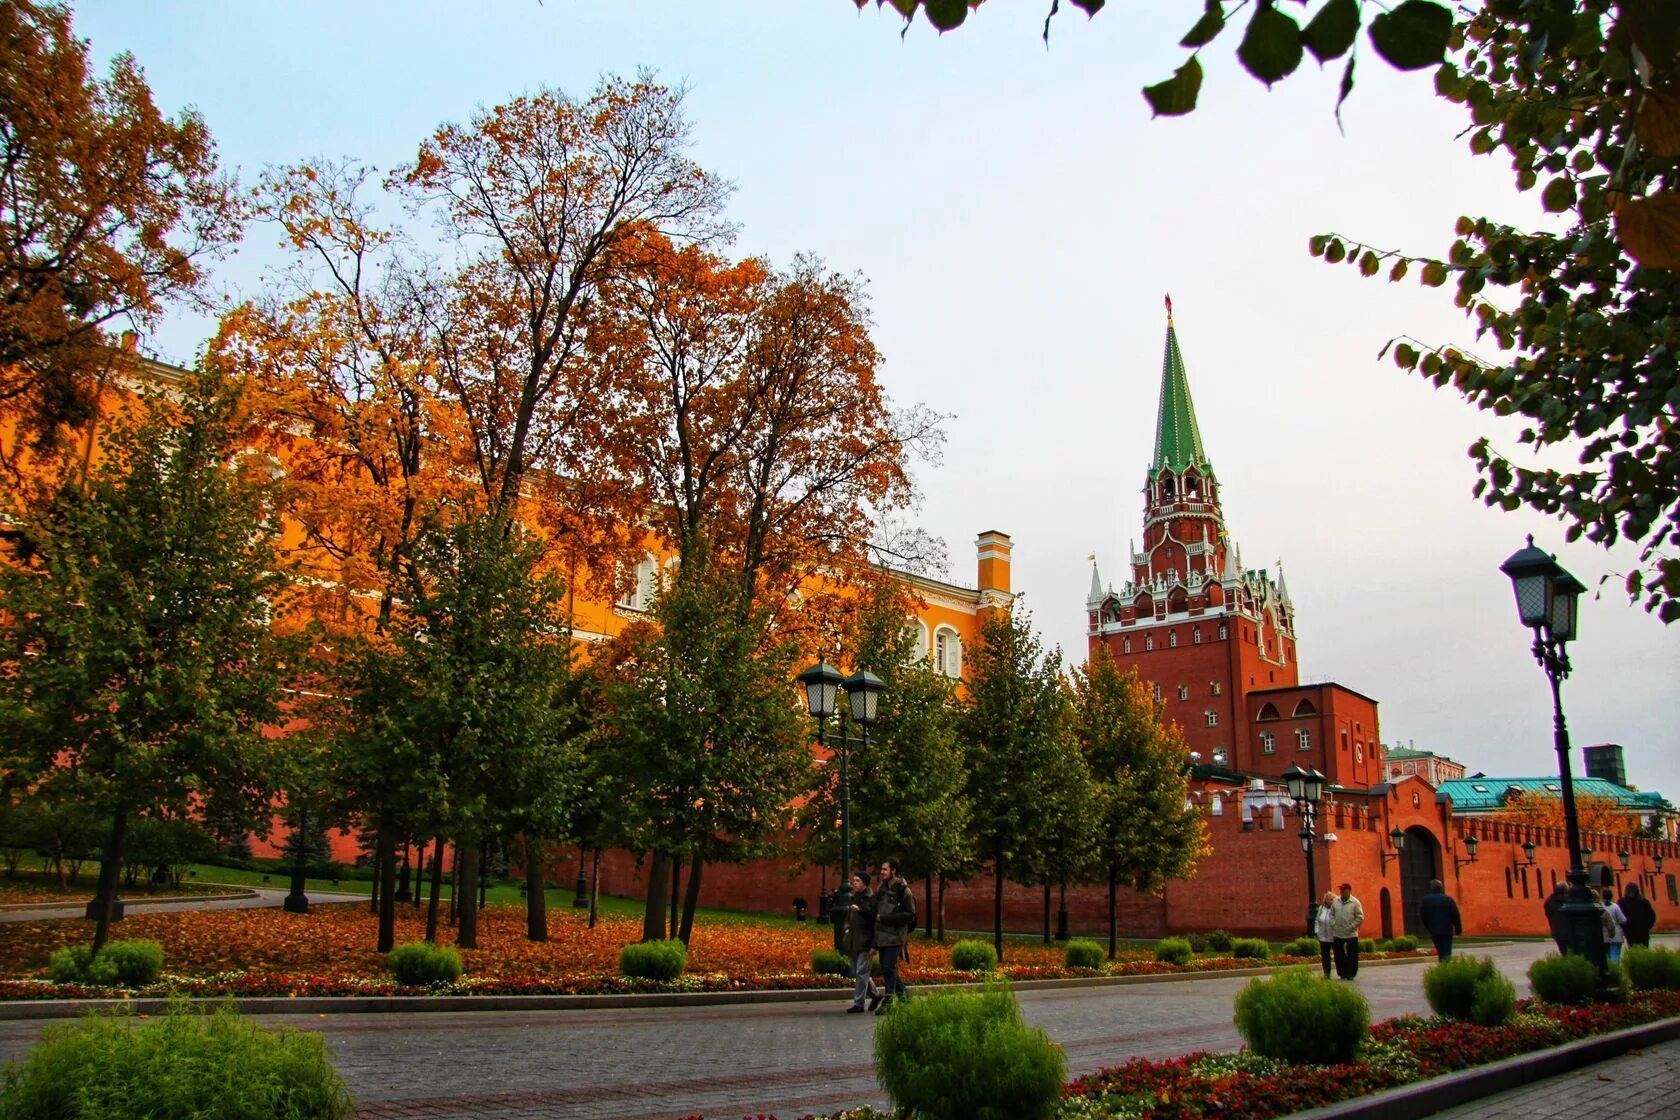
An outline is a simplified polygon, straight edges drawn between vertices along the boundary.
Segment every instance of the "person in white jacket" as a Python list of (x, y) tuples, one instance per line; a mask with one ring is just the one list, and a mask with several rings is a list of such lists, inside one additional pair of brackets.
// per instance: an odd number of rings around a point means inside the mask
[(1607, 961), (1618, 962), (1626, 939), (1626, 918), (1620, 906), (1615, 900), (1613, 892), (1609, 887), (1602, 890), (1603, 909), (1601, 916)]
[(1323, 976), (1327, 979), (1331, 976), (1334, 941), (1332, 907), (1335, 900), (1335, 892), (1325, 891), (1315, 917), (1315, 931), (1320, 944)]
[(1332, 905), (1332, 931), (1334, 938), (1334, 951), (1338, 977), (1345, 980), (1355, 980), (1358, 971), (1359, 931), (1363, 921), (1363, 908), (1359, 900), (1352, 895), (1351, 883), (1342, 883), (1340, 887), (1340, 895)]

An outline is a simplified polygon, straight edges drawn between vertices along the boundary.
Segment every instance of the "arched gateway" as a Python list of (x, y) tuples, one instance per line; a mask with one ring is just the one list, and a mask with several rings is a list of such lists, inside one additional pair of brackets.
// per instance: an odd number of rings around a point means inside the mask
[(1400, 856), (1401, 892), (1404, 932), (1423, 939), (1427, 936), (1421, 922), (1419, 908), (1421, 899), (1428, 891), (1430, 880), (1441, 877), (1441, 862), (1440, 845), (1431, 832), (1420, 826), (1412, 826), (1405, 831), (1404, 845)]

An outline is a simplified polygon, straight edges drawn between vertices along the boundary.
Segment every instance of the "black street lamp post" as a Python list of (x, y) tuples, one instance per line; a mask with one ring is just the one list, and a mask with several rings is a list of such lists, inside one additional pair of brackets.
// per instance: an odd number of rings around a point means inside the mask
[[(833, 923), (836, 950), (840, 950), (851, 903), (851, 877), (849, 762), (849, 751), (853, 743), (867, 747), (869, 727), (876, 722), (879, 712), (879, 701), (885, 686), (881, 678), (863, 669), (843, 680), (837, 670), (822, 660), (797, 677), (805, 692), (807, 709), (816, 722), (818, 743), (834, 748), (839, 760), (838, 779), (836, 792), (840, 813), (839, 822), (841, 843), (839, 884), (832, 898), (829, 915)], [(854, 739), (847, 735), (843, 711), (840, 726), (833, 732), (828, 731), (827, 720), (838, 711), (838, 693), (842, 688), (846, 693), (851, 721), (859, 725), (862, 737)]]
[(1303, 824), (1298, 834), (1305, 857), (1307, 893), (1306, 928), (1308, 937), (1315, 937), (1315, 916), (1318, 903), (1314, 854), (1316, 814), (1326, 783), (1326, 776), (1312, 767), (1303, 768), (1293, 763), (1283, 776), (1286, 787)]
[(1526, 546), (1503, 563), (1500, 569), (1512, 580), (1521, 622), (1534, 632), (1532, 653), (1549, 679), (1553, 703), (1554, 745), (1558, 761), (1567, 845), (1571, 860), (1568, 896), (1562, 907), (1569, 951), (1587, 957), (1597, 968), (1602, 979), (1601, 996), (1609, 992), (1607, 958), (1601, 930), (1601, 908), (1589, 888), (1587, 867), (1591, 852), (1582, 848), (1572, 779), (1569, 736), (1561, 702), (1561, 683), (1571, 672), (1566, 646), (1577, 633), (1577, 599), (1587, 588), (1558, 564), (1554, 558), (1535, 546), (1531, 535)]
[(306, 892), (305, 884), (307, 867), (306, 863), (308, 842), (308, 813), (306, 807), (300, 807), (298, 824), (294, 834), (294, 861), (292, 869), (290, 891), (283, 901), (283, 911), (299, 913), (309, 913), (309, 902)]

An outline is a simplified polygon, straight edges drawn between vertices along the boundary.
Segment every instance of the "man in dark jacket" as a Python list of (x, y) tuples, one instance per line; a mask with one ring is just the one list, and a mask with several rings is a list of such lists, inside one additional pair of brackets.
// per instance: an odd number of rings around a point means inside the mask
[(881, 994), (874, 984), (871, 976), (873, 935), (875, 924), (875, 896), (868, 890), (869, 876), (865, 870), (853, 874), (851, 902), (842, 941), (842, 947), (851, 964), (855, 981), (854, 1000), (847, 1013), (864, 1013), (866, 999), (870, 1000), (870, 1010), (879, 1005)]
[[(898, 974), (898, 964), (903, 955), (909, 935), (916, 923), (916, 908), (913, 894), (899, 872), (897, 861), (889, 858), (880, 867), (881, 883), (876, 893), (874, 943), (881, 956), (883, 976), (882, 986), (886, 1000), (908, 998), (909, 993)], [(872, 1002), (871, 1009), (881, 1010)]]
[(1656, 922), (1656, 915), (1653, 907), (1635, 884), (1626, 884), (1624, 895), (1619, 903), (1625, 919), (1625, 934), (1628, 945), (1648, 946), (1650, 934)]
[(1544, 909), (1552, 936), (1560, 955), (1567, 952), (1568, 933), (1562, 908), (1568, 897), (1568, 886), (1564, 881), (1554, 882), (1552, 893), (1545, 898)]
[(1433, 939), (1439, 960), (1445, 960), (1451, 957), (1453, 935), (1462, 935), (1463, 930), (1460, 912), (1455, 901), (1445, 893), (1442, 882), (1437, 879), (1430, 882), (1428, 892), (1421, 899), (1419, 905), (1420, 920), (1425, 929)]

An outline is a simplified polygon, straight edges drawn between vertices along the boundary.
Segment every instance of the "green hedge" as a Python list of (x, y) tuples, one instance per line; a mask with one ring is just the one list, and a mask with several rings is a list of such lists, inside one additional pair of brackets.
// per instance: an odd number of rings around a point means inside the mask
[(1318, 977), (1307, 970), (1288, 970), (1269, 980), (1255, 979), (1238, 994), (1235, 1003), (1235, 1024), (1251, 1049), (1263, 1056), (1291, 1062), (1319, 1064), (1350, 1063), (1369, 1030), (1369, 1007), (1363, 995), (1354, 987)]
[(1393, 950), (1400, 952), (1412, 952), (1417, 950), (1419, 946), (1419, 941), (1417, 937), (1408, 934), (1395, 937), (1392, 943)]
[(451, 947), (434, 945), (426, 942), (412, 942), (396, 946), (387, 956), (387, 964), (399, 984), (406, 986), (426, 986), (456, 981), (462, 973), (462, 962), (456, 950)]
[(163, 949), (158, 942), (150, 940), (122, 940), (108, 942), (96, 956), (89, 946), (82, 945), (60, 948), (49, 957), (48, 975), (56, 983), (79, 983), (104, 986), (142, 987), (155, 982), (161, 973), (164, 961)]
[(1271, 956), (1271, 947), (1267, 941), (1257, 938), (1237, 938), (1230, 943), (1230, 953), (1234, 958), (1245, 959), (1270, 960)]
[(1167, 937), (1157, 942), (1154, 948), (1154, 956), (1157, 961), (1181, 965), (1188, 965), (1192, 958), (1192, 948), (1189, 940), (1183, 937)]
[(1592, 1001), (1599, 982), (1597, 971), (1592, 962), (1583, 956), (1549, 954), (1532, 963), (1527, 973), (1533, 993), (1544, 1002), (1555, 1004), (1584, 1004)]
[(1216, 929), (1206, 933), (1205, 938), (1209, 951), (1218, 952), (1227, 952), (1233, 950), (1234, 944), (1232, 936), (1223, 929)]
[(210, 1015), (196, 1014), (179, 1002), (164, 1017), (139, 1025), (125, 1016), (89, 1016), (71, 1026), (49, 1026), (22, 1064), (8, 1068), (0, 1098), (0, 1120), (155, 1120), (178, 1117), (214, 1117), (218, 1120), (342, 1120), (352, 1115), (351, 1098), (332, 1067), (321, 1035), (286, 1029), (273, 1032), (246, 1021), (227, 1006)]
[(847, 977), (854, 976), (852, 964), (845, 956), (836, 950), (823, 948), (814, 950), (811, 960), (811, 969), (815, 975), (835, 975)]
[(1316, 938), (1303, 936), (1287, 943), (1280, 950), (1281, 955), (1303, 957), (1316, 958), (1320, 957), (1320, 943)]
[(1498, 970), (1492, 959), (1461, 956), (1450, 958), (1425, 971), (1423, 982), (1426, 997), (1432, 1009), (1439, 1015), (1476, 1022), (1485, 1026), (1496, 1026), (1507, 1022), (1514, 1013), (1515, 988)]
[(991, 972), (996, 970), (998, 961), (995, 949), (992, 943), (969, 939), (956, 942), (951, 948), (951, 966), (953, 970), (967, 972)]
[(621, 951), (620, 966), (622, 974), (627, 977), (667, 981), (674, 980), (681, 976), (686, 967), (686, 946), (681, 940), (657, 940), (648, 942), (627, 944)]
[(1374, 939), (1370, 938), (1361, 938), (1358, 942), (1359, 950), (1361, 954), (1371, 954), (1376, 952), (1376, 943)]
[(1074, 968), (1100, 970), (1104, 968), (1107, 958), (1105, 948), (1097, 942), (1085, 939), (1073, 939), (1066, 944), (1064, 960), (1066, 967)]
[(1012, 993), (1004, 986), (989, 986), (982, 992), (934, 992), (910, 1001), (894, 1001), (875, 1029), (874, 1054), (878, 1078), (896, 1107), (921, 1120), (1049, 1120), (1060, 1102), (1065, 1074), (1065, 1056), (1041, 1028), (1027, 1026)]
[(1657, 947), (1627, 946), (1623, 951), (1620, 962), (1632, 987), (1641, 990), (1680, 989), (1680, 954), (1666, 948)]

